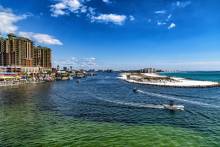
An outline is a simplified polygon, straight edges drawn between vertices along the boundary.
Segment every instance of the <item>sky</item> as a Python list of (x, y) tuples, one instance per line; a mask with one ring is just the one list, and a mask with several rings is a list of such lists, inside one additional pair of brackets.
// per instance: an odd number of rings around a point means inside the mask
[(62, 66), (73, 66), (73, 68), (112, 69), (138, 69), (146, 67), (152, 67), (171, 70), (220, 70), (220, 31), (219, 27), (220, 21), (220, 0), (120, 0), (0, 0), (0, 33), (4, 36), (8, 33), (14, 33), (14, 34), (32, 39), (36, 45), (50, 47), (52, 51), (53, 66), (59, 65)]

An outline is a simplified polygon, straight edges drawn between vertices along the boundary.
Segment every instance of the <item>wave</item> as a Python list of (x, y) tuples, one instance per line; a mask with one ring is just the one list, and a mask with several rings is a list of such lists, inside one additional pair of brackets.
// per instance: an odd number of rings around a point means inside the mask
[(177, 100), (175, 101), (183, 102), (187, 103), (201, 106), (208, 107), (220, 108), (220, 106), (218, 106), (206, 103), (196, 101), (192, 101), (184, 99), (181, 99), (174, 96), (162, 94), (148, 92), (140, 90), (137, 91), (140, 93), (145, 94), (151, 96), (153, 96), (166, 99), (171, 100)]

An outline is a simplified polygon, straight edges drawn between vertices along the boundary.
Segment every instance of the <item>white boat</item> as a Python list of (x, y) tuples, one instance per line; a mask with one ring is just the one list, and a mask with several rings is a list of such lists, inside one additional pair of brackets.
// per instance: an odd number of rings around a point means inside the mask
[(163, 105), (165, 110), (166, 109), (173, 111), (184, 111), (184, 106), (182, 105), (173, 105), (165, 104)]

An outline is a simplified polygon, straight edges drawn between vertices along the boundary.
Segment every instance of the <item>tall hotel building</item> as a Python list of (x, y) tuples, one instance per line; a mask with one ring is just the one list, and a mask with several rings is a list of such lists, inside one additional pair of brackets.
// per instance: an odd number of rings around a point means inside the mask
[(26, 38), (22, 37), (18, 37), (13, 34), (8, 34), (8, 38), (4, 38), (0, 36), (0, 66), (13, 66), (20, 67), (26, 69), (33, 69), (37, 70), (34, 67), (51, 69), (51, 49), (39, 46), (37, 47), (34, 46), (32, 41)]
[(40, 67), (51, 68), (52, 64), (51, 63), (51, 49), (45, 47), (37, 46), (38, 47), (34, 47), (34, 54), (33, 58), (34, 60), (33, 65), (36, 67)]
[(1, 38), (0, 45), (1, 43), (0, 54), (0, 65), (3, 66), (23, 66), (32, 67), (33, 63), (32, 57), (33, 55), (33, 43), (31, 40), (21, 37), (17, 37), (12, 34), (9, 34), (7, 39)]

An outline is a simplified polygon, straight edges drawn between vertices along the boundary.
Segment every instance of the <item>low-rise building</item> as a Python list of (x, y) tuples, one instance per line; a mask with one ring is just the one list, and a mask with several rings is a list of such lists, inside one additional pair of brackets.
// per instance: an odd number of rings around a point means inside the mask
[(156, 73), (156, 69), (154, 68), (143, 68), (145, 69), (141, 69), (140, 72), (143, 73)]

